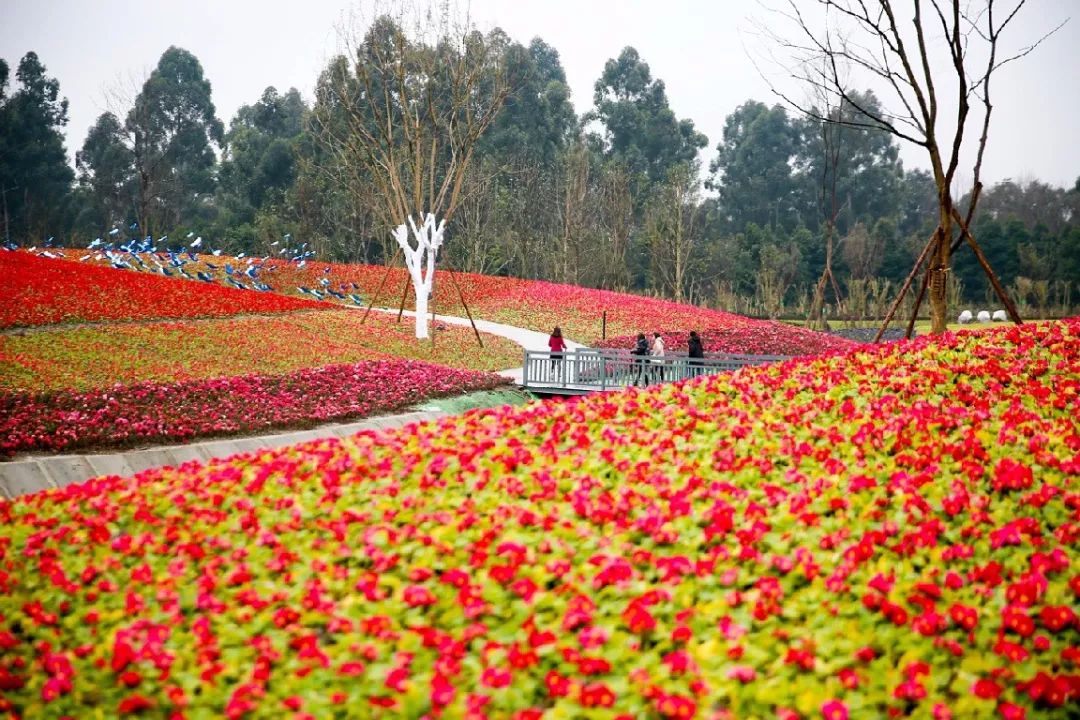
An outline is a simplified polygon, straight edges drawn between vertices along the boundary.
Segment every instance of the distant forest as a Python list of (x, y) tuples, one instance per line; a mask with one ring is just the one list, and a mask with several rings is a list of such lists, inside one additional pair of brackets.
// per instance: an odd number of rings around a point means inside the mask
[[(934, 182), (926, 171), (903, 168), (893, 137), (871, 129), (846, 128), (832, 140), (837, 162), (829, 163), (820, 122), (750, 98), (727, 116), (722, 138), (708, 138), (670, 109), (664, 83), (632, 46), (608, 61), (594, 88), (593, 111), (576, 115), (557, 50), (538, 38), (523, 46), (496, 29), (483, 38), (500, 49), (500, 70), (513, 79), (513, 91), (476, 148), (440, 261), (443, 267), (647, 293), (766, 317), (804, 315), (824, 263), (823, 227), (834, 212), (837, 242), (834, 266), (848, 316), (880, 316), (937, 223)], [(183, 238), (190, 230), (229, 253), (266, 254), (287, 234), (313, 248), (321, 259), (384, 264), (397, 248), (374, 209), (381, 198), (341, 179), (357, 169), (341, 165), (328, 129), (336, 113), (333, 78), (350, 67), (344, 58), (333, 58), (319, 77), (310, 104), (294, 89), (266, 88), (225, 125), (216, 113), (209, 79), (192, 53), (170, 46), (133, 96), (96, 119), (70, 167), (62, 140), (69, 104), (35, 52), (24, 55), (14, 72), (0, 59), (0, 220), (6, 244), (82, 246), (118, 227), (123, 235)], [(1080, 295), (1080, 182), (1068, 189), (1028, 180), (1002, 182), (985, 188), (974, 229), (995, 270), (1028, 314), (1070, 313)], [(950, 293), (955, 306), (994, 307), (984, 276), (969, 253), (962, 249), (954, 260)], [(868, 91), (859, 100), (871, 108), (878, 100)], [(707, 167), (697, 158), (709, 147)]]

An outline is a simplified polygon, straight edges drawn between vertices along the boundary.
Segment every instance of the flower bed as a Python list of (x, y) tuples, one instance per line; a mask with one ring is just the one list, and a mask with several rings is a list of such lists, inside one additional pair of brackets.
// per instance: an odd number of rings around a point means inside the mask
[(250, 375), (169, 383), (138, 383), (91, 391), (60, 391), (41, 394), (0, 392), (0, 456), (27, 451), (58, 451), (156, 441), (180, 441), (196, 437), (252, 432), (272, 428), (293, 427), (359, 417), (396, 410), (429, 398), (496, 387), (508, 382), (499, 376), (459, 370), (414, 361), (392, 360), (307, 368), (280, 375)]
[[(600, 341), (606, 312), (606, 334), (608, 338), (643, 332), (711, 329), (718, 334), (726, 332), (729, 342), (743, 340), (746, 346), (729, 352), (756, 353), (755, 347), (780, 346), (789, 348), (792, 354), (810, 354), (826, 349), (851, 349), (855, 344), (845, 339), (775, 322), (761, 322), (721, 311), (654, 298), (541, 281), (460, 273), (453, 274), (474, 316), (548, 333), (557, 325), (572, 339), (591, 345)], [(351, 287), (354, 282), (369, 301), (387, 271), (381, 267), (311, 263), (300, 269), (294, 264), (276, 262), (273, 273), (280, 286), (290, 291), (298, 286), (318, 287), (321, 278), (331, 279), (331, 287)], [(443, 272), (435, 288), (438, 312), (464, 315), (453, 281)], [(382, 304), (395, 305), (400, 302), (401, 290), (407, 279), (403, 269), (393, 269), (383, 290)], [(412, 307), (411, 288), (407, 306)]]
[[(850, 340), (778, 322), (764, 321), (748, 321), (717, 328), (708, 328), (698, 331), (706, 353), (721, 353), (800, 356), (805, 355), (817, 355), (852, 349)], [(686, 353), (689, 330), (671, 330), (664, 326), (660, 331), (668, 351)], [(598, 347), (631, 349), (635, 346), (636, 334), (610, 338), (597, 343)], [(650, 332), (646, 334), (651, 344), (654, 334)]]
[(471, 328), (437, 324), (433, 331), (434, 341), (417, 342), (410, 322), (396, 323), (394, 316), (373, 312), (361, 326), (361, 311), (334, 309), (329, 312), (304, 312), (268, 317), (249, 317), (128, 324), (0, 335), (0, 390), (25, 391), (96, 388), (147, 381), (169, 382), (250, 374), (279, 374), (304, 368), (369, 360), (413, 359), (464, 369), (495, 371), (521, 364), (521, 347), (504, 338), (483, 333), (484, 347), (478, 347)]
[(0, 251), (0, 296), (5, 300), (0, 306), (0, 328), (74, 322), (224, 316), (251, 313), (278, 313), (304, 309), (334, 309), (332, 304), (275, 294), (240, 290), (209, 283), (194, 284), (176, 279), (113, 269), (109, 267), (67, 260), (42, 257), (25, 252)]
[(1080, 320), (861, 349), (847, 356), (795, 361), (651, 389), (469, 414), (383, 434), (368, 433), (124, 479), (110, 478), (0, 504), (0, 708), (18, 717), (117, 715), (259, 717), (765, 718), (996, 717), (1011, 719), (1076, 716), (1078, 708), (1080, 443), (1075, 414), (1080, 397)]
[[(436, 277), (434, 309), (443, 314), (465, 316), (458, 292), (458, 287), (475, 317), (548, 333), (558, 324), (569, 338), (589, 345), (598, 342), (605, 331), (603, 318), (606, 311), (606, 334), (608, 338), (667, 329), (730, 331), (729, 340), (744, 339), (746, 346), (732, 352), (754, 353), (754, 346), (787, 346), (793, 355), (820, 352), (809, 348), (851, 349), (853, 342), (780, 323), (756, 321), (725, 312), (660, 299), (548, 282), (454, 272), (440, 270)], [(273, 258), (255, 262), (258, 278), (280, 292), (309, 298), (300, 288), (335, 291), (347, 296), (346, 304), (356, 304), (349, 294), (361, 296), (365, 304), (374, 298), (380, 306), (397, 306), (405, 288), (407, 309), (414, 308), (411, 284), (404, 269), (365, 265), (349, 265), (310, 261), (302, 265)], [(223, 259), (204, 255), (188, 266), (191, 273), (204, 272), (221, 282), (227, 282)], [(230, 260), (237, 268), (245, 266), (247, 261)]]

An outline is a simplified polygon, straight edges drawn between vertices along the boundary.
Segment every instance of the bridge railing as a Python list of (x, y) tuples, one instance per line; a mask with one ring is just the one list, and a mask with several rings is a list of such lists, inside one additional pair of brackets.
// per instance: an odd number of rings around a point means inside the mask
[(661, 358), (641, 357), (621, 349), (580, 349), (561, 353), (552, 353), (545, 351), (525, 351), (522, 384), (527, 389), (552, 391), (560, 389), (581, 393), (678, 380), (730, 371), (743, 367), (787, 360), (789, 356), (772, 355), (710, 354), (702, 359), (692, 359), (683, 354), (671, 354)]

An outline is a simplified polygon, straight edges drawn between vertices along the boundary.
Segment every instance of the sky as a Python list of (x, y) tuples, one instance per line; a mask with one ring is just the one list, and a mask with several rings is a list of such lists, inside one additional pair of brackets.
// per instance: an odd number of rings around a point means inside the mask
[[(118, 104), (114, 96), (128, 94), (153, 68), (162, 52), (172, 44), (196, 54), (212, 87), (218, 116), (227, 124), (239, 107), (257, 100), (265, 86), (296, 87), (309, 101), (319, 71), (340, 46), (337, 29), (356, 4), (341, 0), (0, 0), (0, 53), (13, 71), (24, 52), (35, 50), (70, 102), (66, 149), (72, 158), (98, 114)], [(778, 20), (763, 3), (779, 4), (785, 0), (474, 0), (466, 7), (475, 25), (485, 31), (497, 26), (524, 44), (537, 35), (559, 51), (578, 113), (592, 107), (593, 86), (605, 63), (627, 46), (635, 46), (655, 77), (665, 81), (670, 104), (678, 118), (691, 118), (710, 141), (701, 158), (705, 165), (715, 156), (727, 115), (749, 98), (768, 103), (782, 102), (770, 89), (771, 84), (797, 96), (802, 90), (781, 67), (769, 61), (770, 50), (759, 29), (762, 23), (773, 29)], [(1080, 174), (1080, 146), (1075, 135), (1080, 123), (1080, 0), (1029, 0), (1017, 24), (1009, 29), (1009, 49), (1018, 49), (1072, 16), (1065, 26), (1028, 57), (1001, 70), (993, 79), (994, 112), (983, 176), (988, 181), (1037, 179), (1071, 187)], [(924, 149), (905, 145), (900, 151), (906, 167), (927, 167)]]

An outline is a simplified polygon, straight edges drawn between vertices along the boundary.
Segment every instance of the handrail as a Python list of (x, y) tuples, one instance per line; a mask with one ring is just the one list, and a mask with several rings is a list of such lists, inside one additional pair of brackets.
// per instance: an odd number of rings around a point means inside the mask
[(586, 393), (630, 386), (681, 380), (694, 377), (732, 371), (744, 367), (782, 361), (791, 357), (780, 355), (758, 355), (727, 353), (711, 353), (700, 359), (689, 358), (683, 353), (670, 353), (661, 358), (635, 355), (624, 349), (601, 349), (584, 348), (558, 353), (525, 350), (521, 385), (526, 389), (549, 391), (564, 390), (576, 393)]

